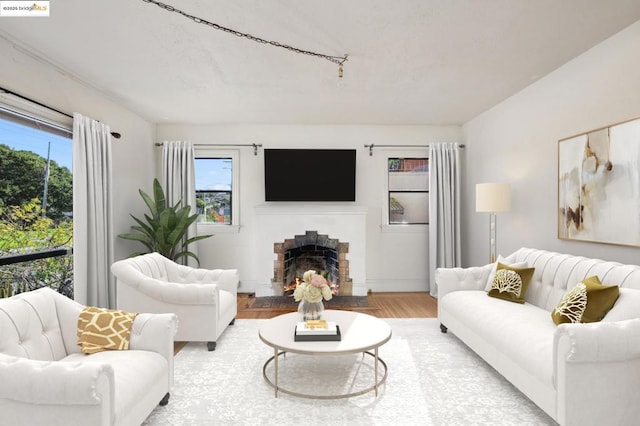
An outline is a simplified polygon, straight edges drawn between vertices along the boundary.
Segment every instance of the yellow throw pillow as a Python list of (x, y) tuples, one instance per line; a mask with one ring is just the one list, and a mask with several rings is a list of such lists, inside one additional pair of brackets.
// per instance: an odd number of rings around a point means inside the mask
[(492, 297), (498, 298), (517, 303), (524, 303), (527, 289), (534, 272), (535, 268), (530, 268), (514, 267), (497, 262), (496, 273), (490, 289), (487, 294)]
[(78, 343), (83, 353), (90, 354), (105, 350), (127, 350), (129, 346), (131, 327), (137, 314), (118, 310), (111, 310), (94, 307), (85, 307), (80, 314), (78, 320), (78, 328), (77, 333), (78, 339)]
[(585, 323), (601, 321), (610, 309), (612, 308), (619, 296), (619, 286), (604, 286), (596, 275), (585, 279), (579, 283), (565, 294), (551, 314), (552, 319), (556, 325), (564, 323)]
[(507, 263), (506, 259), (502, 255), (498, 255), (498, 260), (493, 263), (487, 282), (485, 286), (485, 291), (488, 292), (491, 288), (496, 272), (498, 263), (502, 263), (503, 265), (507, 265), (513, 267), (527, 267), (528, 265), (526, 261), (522, 262), (511, 263)]

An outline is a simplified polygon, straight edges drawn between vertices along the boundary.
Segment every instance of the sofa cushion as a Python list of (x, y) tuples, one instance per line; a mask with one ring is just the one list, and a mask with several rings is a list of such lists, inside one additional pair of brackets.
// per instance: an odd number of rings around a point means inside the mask
[(91, 354), (105, 350), (127, 350), (129, 347), (129, 342), (132, 324), (138, 313), (132, 313), (119, 310), (112, 310), (94, 307), (86, 307), (81, 312), (78, 319), (78, 344), (81, 348), (83, 353), (87, 354)]
[(591, 276), (580, 282), (565, 294), (558, 305), (551, 314), (551, 316), (555, 324), (568, 323), (585, 323), (601, 321), (614, 304), (618, 298), (619, 290), (618, 286), (603, 286), (597, 276)]
[(512, 267), (498, 262), (494, 279), (491, 288), (487, 294), (492, 297), (518, 303), (524, 303), (527, 289), (535, 268)]
[(640, 311), (640, 290), (621, 287), (619, 290), (619, 296), (611, 310), (606, 314), (602, 321), (607, 322), (620, 321), (638, 318)]
[(557, 328), (549, 319), (549, 312), (529, 303), (519, 304), (511, 303), (500, 299), (487, 297), (485, 291), (473, 291), (455, 291), (448, 294), (438, 302), (447, 313), (463, 322), (477, 334), (478, 341), (482, 341), (489, 351), (494, 351), (511, 360), (530, 374), (536, 377), (542, 382), (549, 386), (553, 386), (553, 348), (554, 334)]
[(497, 262), (494, 262), (486, 284), (485, 291), (489, 292), (491, 288), (496, 274), (498, 262), (512, 267), (516, 267), (520, 268), (528, 266), (527, 262), (514, 262), (516, 263), (508, 262), (502, 255), (498, 255)]

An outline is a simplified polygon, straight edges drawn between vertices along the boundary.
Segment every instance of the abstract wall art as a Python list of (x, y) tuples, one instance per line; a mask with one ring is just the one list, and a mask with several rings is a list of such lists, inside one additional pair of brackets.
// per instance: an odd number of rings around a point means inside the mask
[(632, 246), (640, 246), (640, 118), (639, 118), (563, 139), (558, 142), (558, 238), (562, 239)]

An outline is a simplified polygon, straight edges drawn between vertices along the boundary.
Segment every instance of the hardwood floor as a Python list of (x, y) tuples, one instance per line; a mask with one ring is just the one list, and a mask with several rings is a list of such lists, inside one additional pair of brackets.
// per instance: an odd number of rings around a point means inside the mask
[[(380, 318), (433, 318), (437, 317), (437, 303), (436, 299), (425, 292), (411, 292), (377, 293), (373, 292), (367, 295), (369, 306), (364, 308), (348, 308), (348, 310), (365, 313)], [(255, 297), (245, 293), (242, 293), (238, 295), (238, 313), (236, 318), (241, 319), (261, 319), (270, 318), (285, 313), (294, 311), (291, 309), (252, 308)]]

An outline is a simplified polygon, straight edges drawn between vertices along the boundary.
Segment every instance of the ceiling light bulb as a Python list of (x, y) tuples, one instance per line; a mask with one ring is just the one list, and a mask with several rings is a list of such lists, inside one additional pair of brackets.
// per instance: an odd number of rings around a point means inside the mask
[(338, 76), (339, 78), (343, 78), (343, 65), (341, 64), (339, 65)]

